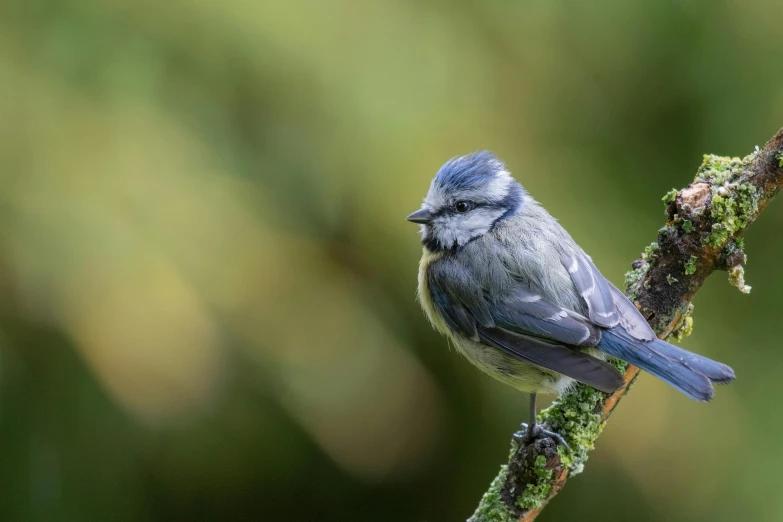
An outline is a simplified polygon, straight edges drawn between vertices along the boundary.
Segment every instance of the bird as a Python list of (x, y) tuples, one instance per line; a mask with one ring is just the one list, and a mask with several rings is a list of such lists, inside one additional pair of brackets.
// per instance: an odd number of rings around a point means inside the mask
[(564, 228), (512, 176), (503, 162), (487, 150), (449, 159), (436, 173), (421, 207), (406, 218), (420, 227), (423, 252), (418, 271), (418, 300), (429, 321), (467, 360), (491, 377), (530, 395), (530, 417), (518, 436), (527, 441), (548, 437), (567, 447), (564, 437), (543, 428), (536, 420), (536, 398), (538, 394), (562, 394), (578, 382), (608, 394), (624, 386), (623, 375), (605, 359), (609, 356), (628, 362), (661, 379), (690, 398), (705, 402), (714, 398), (714, 384), (728, 383), (736, 377), (731, 367), (659, 340), (636, 306), (597, 269), (591, 257), (582, 250)]

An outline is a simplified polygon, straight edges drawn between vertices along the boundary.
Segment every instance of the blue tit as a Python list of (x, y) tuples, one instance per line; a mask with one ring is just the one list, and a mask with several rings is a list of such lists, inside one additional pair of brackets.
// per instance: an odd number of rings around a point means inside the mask
[(436, 173), (421, 209), (408, 216), (407, 220), (420, 225), (424, 253), (419, 268), (418, 299), (432, 326), (452, 341), (457, 350), (482, 371), (504, 383), (531, 394), (531, 416), (524, 435), (527, 440), (548, 435), (563, 443), (562, 438), (536, 425), (535, 398), (538, 393), (560, 394), (578, 381), (608, 394), (622, 387), (624, 380), (619, 371), (605, 360), (607, 355), (622, 359), (658, 377), (691, 398), (706, 402), (714, 397), (713, 383), (726, 383), (735, 379), (732, 368), (659, 340), (634, 304), (599, 272), (590, 257), (575, 242), (564, 228), (524, 190), (495, 156), (485, 151), (451, 159)]

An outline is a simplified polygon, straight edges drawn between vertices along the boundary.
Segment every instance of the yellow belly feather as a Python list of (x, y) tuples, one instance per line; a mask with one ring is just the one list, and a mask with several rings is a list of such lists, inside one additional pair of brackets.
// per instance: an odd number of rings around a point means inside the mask
[(429, 287), (428, 278), (428, 269), (431, 264), (443, 256), (441, 253), (434, 253), (425, 248), (420, 262), (418, 278), (418, 299), (428, 319), (436, 330), (445, 335), (450, 337), (451, 332), (445, 322), (435, 308)]

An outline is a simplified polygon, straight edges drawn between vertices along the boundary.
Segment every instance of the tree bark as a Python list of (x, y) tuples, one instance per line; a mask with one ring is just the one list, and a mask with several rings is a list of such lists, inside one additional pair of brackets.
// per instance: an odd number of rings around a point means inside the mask
[[(692, 299), (709, 275), (718, 270), (728, 271), (730, 282), (746, 294), (751, 288), (745, 285), (743, 266), (746, 260), (742, 235), (783, 186), (783, 128), (764, 146), (742, 159), (706, 155), (693, 182), (682, 190), (673, 190), (664, 197), (668, 219), (656, 242), (647, 247), (626, 277), (626, 293), (635, 303), (660, 338), (681, 337), (689, 333), (691, 326)], [(513, 441), (509, 459), (492, 483), (469, 522), (528, 522), (534, 520), (550, 500), (562, 490), (568, 478), (581, 472), (588, 455), (612, 412), (638, 375), (640, 369), (621, 361), (612, 361), (625, 373), (625, 386), (610, 396), (581, 384), (559, 398), (539, 415), (544, 427), (565, 437), (573, 451), (569, 453), (547, 437), (522, 446)]]

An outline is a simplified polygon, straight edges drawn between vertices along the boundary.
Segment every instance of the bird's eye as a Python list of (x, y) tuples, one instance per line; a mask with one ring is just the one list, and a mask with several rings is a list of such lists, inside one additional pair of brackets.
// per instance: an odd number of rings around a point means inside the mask
[(466, 201), (458, 201), (454, 206), (455, 210), (460, 213), (464, 213), (468, 211), (472, 208), (472, 204), (470, 202)]

